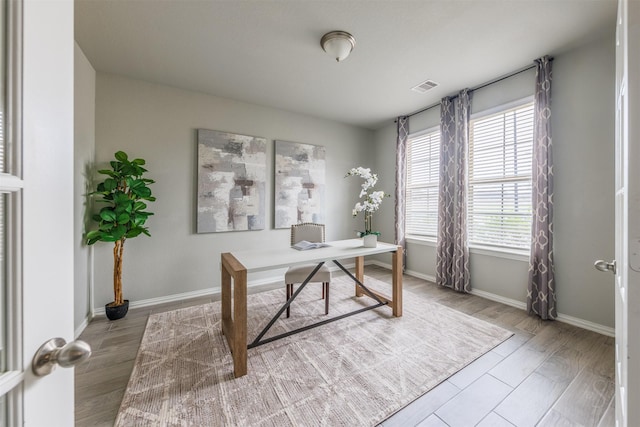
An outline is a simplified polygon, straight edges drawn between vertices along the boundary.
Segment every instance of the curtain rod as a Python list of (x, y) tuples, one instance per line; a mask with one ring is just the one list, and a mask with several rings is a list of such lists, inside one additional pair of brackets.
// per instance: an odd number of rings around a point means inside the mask
[[(496, 83), (524, 72), (529, 70), (535, 68), (535, 63), (521, 68), (508, 74), (501, 76), (495, 79), (491, 80), (469, 89), (470, 91), (474, 91)], [(409, 118), (410, 117), (421, 113), (429, 110), (435, 107), (440, 106), (440, 101), (431, 105), (401, 117)], [(449, 98), (454, 99), (458, 97), (458, 95), (454, 95)], [(553, 61), (553, 58), (550, 58), (550, 61)], [(397, 123), (397, 119), (393, 121)]]

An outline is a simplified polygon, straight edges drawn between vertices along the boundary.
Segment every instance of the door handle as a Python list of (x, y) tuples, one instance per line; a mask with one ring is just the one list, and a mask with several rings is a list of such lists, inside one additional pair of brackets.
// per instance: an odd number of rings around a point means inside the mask
[(605, 272), (611, 272), (616, 275), (617, 270), (616, 261), (614, 260), (610, 262), (609, 262), (602, 260), (599, 260), (595, 261), (594, 266), (597, 270)]
[(52, 338), (43, 344), (38, 350), (34, 356), (32, 363), (32, 369), (35, 375), (40, 376), (44, 376), (50, 374), (55, 368), (57, 364), (64, 368), (73, 366), (87, 359), (91, 354), (91, 348), (89, 344), (80, 340), (73, 341), (68, 343), (62, 338)]

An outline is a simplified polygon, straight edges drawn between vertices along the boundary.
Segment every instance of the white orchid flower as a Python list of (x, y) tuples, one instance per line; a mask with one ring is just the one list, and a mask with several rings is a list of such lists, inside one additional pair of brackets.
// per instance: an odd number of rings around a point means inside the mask
[(384, 191), (373, 191), (369, 196), (370, 200), (371, 198), (372, 203), (375, 203), (376, 205), (380, 205), (380, 204), (385, 196), (385, 195)]
[(365, 233), (358, 232), (358, 236), (371, 233), (371, 217), (373, 213), (379, 209), (382, 201), (386, 194), (382, 191), (375, 191), (369, 192), (376, 184), (378, 180), (377, 174), (371, 172), (371, 168), (357, 167), (349, 170), (346, 176), (357, 176), (363, 179), (364, 181), (361, 186), (359, 198), (364, 200), (361, 202), (356, 203), (352, 211), (352, 215), (355, 217), (360, 212), (364, 212), (365, 216)]

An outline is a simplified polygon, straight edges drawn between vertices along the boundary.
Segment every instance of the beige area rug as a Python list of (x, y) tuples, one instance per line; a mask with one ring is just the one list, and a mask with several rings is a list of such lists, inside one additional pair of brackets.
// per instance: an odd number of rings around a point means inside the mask
[[(129, 383), (116, 420), (116, 426), (368, 426), (379, 423), (509, 337), (511, 332), (404, 291), (404, 316), (393, 318), (389, 307), (381, 307), (248, 350), (248, 375), (234, 379), (232, 360), (220, 326), (220, 302), (150, 315)], [(320, 284), (311, 283), (306, 287), (292, 305), (291, 318), (280, 318), (267, 336), (276, 335), (325, 318)], [(281, 289), (248, 296), (248, 338), (251, 342), (285, 301), (285, 285)], [(358, 309), (373, 302), (369, 297), (353, 297), (353, 281), (340, 276), (331, 283), (330, 317)], [(390, 285), (367, 277), (364, 283), (375, 289), (390, 291)]]

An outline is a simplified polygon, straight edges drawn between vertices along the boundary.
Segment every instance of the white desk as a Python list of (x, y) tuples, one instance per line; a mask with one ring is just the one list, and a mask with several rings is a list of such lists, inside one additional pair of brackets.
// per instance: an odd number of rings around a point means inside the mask
[[(345, 240), (326, 242), (329, 247), (301, 251), (291, 248), (247, 250), (221, 254), (222, 320), (222, 329), (233, 355), (235, 378), (247, 374), (247, 273), (286, 267), (302, 264), (317, 263), (350, 258), (356, 258), (355, 278), (362, 283), (364, 276), (364, 256), (392, 252), (392, 293), (391, 298), (374, 291), (375, 296), (391, 305), (393, 316), (402, 316), (402, 247), (378, 241), (376, 248), (364, 248), (361, 238)], [(355, 288), (355, 296), (363, 296), (362, 290), (356, 281)]]

